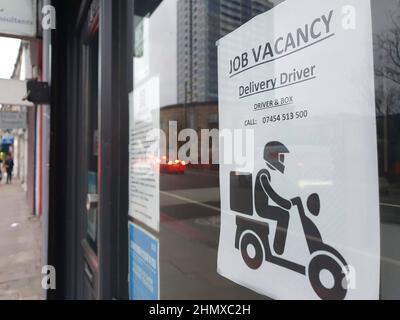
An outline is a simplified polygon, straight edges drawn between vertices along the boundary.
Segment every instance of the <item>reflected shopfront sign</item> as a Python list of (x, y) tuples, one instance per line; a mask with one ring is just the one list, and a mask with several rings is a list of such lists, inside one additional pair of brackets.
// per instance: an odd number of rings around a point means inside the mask
[(0, 112), (0, 129), (6, 130), (19, 129), (25, 129), (26, 127), (26, 112)]
[(37, 0), (0, 0), (0, 34), (8, 36), (19, 37), (36, 37), (37, 31)]

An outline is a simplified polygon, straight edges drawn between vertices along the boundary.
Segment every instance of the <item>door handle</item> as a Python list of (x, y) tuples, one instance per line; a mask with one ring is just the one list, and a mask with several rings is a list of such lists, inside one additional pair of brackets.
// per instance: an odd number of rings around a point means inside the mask
[(97, 194), (88, 194), (87, 196), (86, 207), (87, 211), (93, 210), (98, 208), (99, 199), (99, 195)]

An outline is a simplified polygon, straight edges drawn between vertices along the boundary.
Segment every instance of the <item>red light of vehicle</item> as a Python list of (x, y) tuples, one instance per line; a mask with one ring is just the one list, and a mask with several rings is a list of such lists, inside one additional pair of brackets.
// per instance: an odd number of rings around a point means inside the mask
[(181, 163), (184, 167), (186, 164), (186, 162), (185, 161), (181, 161)]
[(178, 164), (181, 162), (179, 160), (175, 160), (175, 163)]
[(174, 162), (170, 161), (168, 163), (169, 166), (173, 165), (173, 163)]

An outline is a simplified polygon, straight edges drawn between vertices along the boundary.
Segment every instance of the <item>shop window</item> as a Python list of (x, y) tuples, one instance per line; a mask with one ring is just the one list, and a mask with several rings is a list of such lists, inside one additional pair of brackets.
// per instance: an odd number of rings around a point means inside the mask
[[(160, 166), (160, 175), (155, 178), (154, 196), (158, 207), (147, 213), (159, 222), (159, 228), (134, 217), (129, 220), (150, 234), (151, 241), (159, 245), (160, 299), (268, 299), (273, 297), (220, 276), (216, 269), (221, 227), (221, 212), (232, 206), (245, 215), (255, 207), (252, 202), (257, 197), (251, 194), (248, 203), (235, 200), (245, 194), (262, 192), (262, 188), (254, 189), (256, 185), (251, 174), (237, 174), (232, 168), (231, 185), (221, 185), (220, 167), (218, 162), (206, 161), (202, 163), (200, 153), (196, 161), (188, 162), (172, 152), (162, 156), (168, 161)], [(158, 116), (168, 134), (171, 128), (165, 124), (172, 122), (179, 128), (191, 129), (190, 134), (198, 133), (200, 129), (218, 129), (223, 120), (219, 116), (218, 67), (216, 42), (220, 37), (232, 32), (259, 13), (275, 9), (273, 5), (287, 1), (258, 1), (254, 9), (245, 1), (227, 1), (221, 5), (222, 13), (217, 16), (211, 9), (213, 5), (192, 8), (195, 13), (208, 18), (199, 20), (193, 26), (197, 28), (190, 35), (188, 29), (184, 28), (184, 39), (196, 43), (192, 52), (167, 41), (157, 43), (148, 67), (149, 73), (146, 81), (135, 85), (138, 90), (147, 82), (149, 92), (157, 95), (156, 99), (148, 97), (152, 112)], [(400, 58), (397, 49), (399, 45), (400, 6), (393, 0), (372, 1), (372, 29), (374, 64), (373, 82), (375, 87), (376, 117), (372, 117), (377, 129), (369, 138), (377, 140), (378, 170), (369, 174), (379, 176), (376, 189), (380, 193), (375, 226), (379, 228), (380, 254), (379, 296), (384, 299), (400, 299), (400, 253), (397, 249), (400, 238)], [(295, 146), (298, 158), (294, 163), (299, 170), (308, 170), (309, 179), (298, 179), (297, 189), (310, 191), (309, 197), (303, 200), (305, 209), (310, 209), (307, 215), (297, 217), (309, 226), (318, 219), (319, 211), (337, 209), (339, 214), (344, 204), (318, 198), (318, 193), (329, 196), (329, 187), (339, 179), (348, 179), (347, 175), (335, 176), (335, 167), (326, 161), (309, 168), (304, 158), (341, 157), (344, 163), (352, 163), (351, 152), (363, 152), (362, 146), (348, 146), (344, 140), (345, 149), (331, 150), (326, 146), (315, 147), (312, 143)], [(240, 111), (232, 107), (231, 113), (244, 117), (243, 124), (251, 128), (261, 121), (272, 128), (277, 128), (278, 123), (294, 117), (309, 117), (304, 110), (297, 110), (290, 94), (284, 96), (276, 90), (277, 101), (265, 101), (266, 93), (251, 101)], [(269, 50), (264, 47), (267, 40), (260, 42), (260, 55), (257, 55), (257, 46), (248, 50), (248, 56), (235, 48), (252, 41), (250, 37), (237, 39), (232, 45), (234, 52), (230, 66), (238, 71), (237, 78), (242, 77), (242, 88), (233, 87), (231, 96), (237, 95), (240, 90), (252, 96), (256, 80), (243, 76), (250, 57), (260, 57)], [(150, 18), (166, 27), (158, 33), (149, 34), (149, 43), (156, 42), (167, 35), (168, 30), (189, 16), (173, 10), (183, 1), (164, 0)], [(343, 222), (333, 217), (320, 226), (315, 222), (321, 230), (309, 227), (317, 238), (319, 245), (323, 241), (317, 237), (343, 227)], [(313, 73), (313, 67), (293, 70), (295, 64), (287, 63), (287, 74), (278, 76), (303, 83), (301, 77)], [(271, 18), (269, 34), (285, 37), (289, 47), (311, 38), (299, 33), (295, 41), (291, 41), (287, 31), (273, 30), (276, 20)], [(313, 130), (312, 126), (292, 127), (289, 119), (286, 130), (292, 139), (301, 134)], [(242, 259), (257, 270), (257, 249), (254, 245), (253, 252)], [(297, 291), (296, 275), (291, 280), (283, 281), (276, 286), (286, 286), (287, 291)], [(274, 173), (285, 171), (280, 165), (289, 153), (285, 151), (276, 158)], [(349, 120), (347, 113), (341, 117), (333, 118), (338, 128)], [(234, 185), (234, 189), (229, 195), (231, 202), (224, 207), (220, 205), (228, 196), (225, 189)], [(363, 94), (370, 96), (371, 92), (363, 92), (358, 85), (354, 91), (355, 101)], [(264, 232), (272, 238), (277, 231), (275, 222)], [(326, 171), (326, 179), (317, 179), (313, 175), (316, 170)], [(281, 258), (279, 245), (270, 247), (277, 260)], [(311, 62), (321, 57), (311, 54), (300, 61)], [(180, 57), (164, 58), (171, 50), (172, 46)], [(209, 153), (217, 148), (217, 142), (210, 139)], [(268, 92), (267, 86), (274, 85), (272, 79), (267, 83), (258, 84)], [(287, 149), (276, 141), (272, 141), (272, 148)], [(350, 68), (343, 57), (342, 64), (333, 68)], [(282, 114), (277, 111), (281, 105), (290, 105)], [(305, 278), (306, 272), (303, 266), (297, 276)], [(294, 189), (281, 186), (281, 191), (291, 193)], [(338, 133), (334, 129), (327, 137), (333, 139)], [(372, 221), (360, 221), (360, 229), (364, 227)], [(176, 16), (166, 18), (166, 12), (176, 12)], [(299, 249), (308, 250), (309, 243), (305, 242)], [(332, 96), (325, 97), (319, 103), (335, 98), (331, 91)], [(329, 46), (329, 40), (335, 41), (332, 35), (323, 43)], [(334, 249), (330, 252), (346, 251), (350, 248)], [(178, 45), (183, 33), (177, 30)], [(206, 63), (198, 65), (196, 60), (200, 57)], [(283, 51), (284, 46), (278, 42), (276, 48)], [(354, 135), (362, 135), (362, 130), (354, 130)], [(185, 62), (184, 73), (177, 72)], [(233, 228), (237, 228), (238, 221), (231, 221)], [(177, 144), (180, 148), (186, 141), (182, 139)], [(188, 66), (191, 62), (195, 68), (190, 72)], [(272, 118), (266, 110), (275, 110)], [(264, 152), (266, 145), (256, 147)], [(376, 241), (365, 246), (378, 246)], [(286, 92), (286, 85), (282, 85), (281, 92)], [(288, 269), (297, 267), (288, 262)], [(375, 279), (365, 283), (367, 288)], [(271, 163), (264, 170), (271, 171)], [(292, 208), (294, 203), (283, 203)], [(301, 105), (307, 106), (307, 101), (301, 101)], [(230, 248), (240, 254), (239, 248)], [(204, 21), (208, 21), (208, 25), (200, 25)], [(296, 248), (290, 252), (296, 256)], [(289, 61), (282, 58), (279, 63)], [(271, 178), (265, 173), (265, 180)], [(316, 85), (315, 94), (320, 90)], [(197, 37), (202, 37), (199, 45)], [(316, 80), (323, 76), (315, 75)], [(318, 140), (318, 135), (312, 139)], [(245, 225), (247, 220), (241, 220)]]

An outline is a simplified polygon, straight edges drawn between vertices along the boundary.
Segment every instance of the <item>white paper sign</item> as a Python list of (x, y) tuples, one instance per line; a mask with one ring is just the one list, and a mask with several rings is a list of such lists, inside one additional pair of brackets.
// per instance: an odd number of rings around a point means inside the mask
[(248, 161), (246, 169), (223, 160), (232, 145), (224, 144), (221, 135), (221, 166), (220, 173), (222, 218), (217, 271), (226, 278), (275, 299), (376, 299), (379, 295), (379, 272), (380, 246), (377, 153), (371, 13), (370, 2), (365, 0), (288, 0), (269, 11), (256, 17), (218, 42), (220, 130), (233, 129), (254, 130), (254, 144), (252, 153), (245, 156)]
[(153, 229), (159, 232), (160, 211), (159, 188), (159, 163), (160, 156), (156, 153), (160, 151), (159, 140), (159, 136), (154, 133), (159, 133), (160, 114), (159, 93), (159, 79), (155, 76), (144, 83), (144, 84), (136, 88), (130, 99), (130, 144), (129, 148), (130, 158), (129, 197), (129, 215)]
[(36, 1), (32, 0), (0, 0), (0, 34), (15, 36), (34, 37), (36, 36), (36, 29), (37, 25), (36, 16)]

